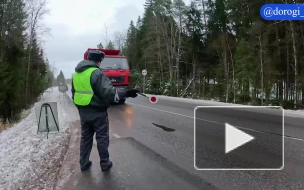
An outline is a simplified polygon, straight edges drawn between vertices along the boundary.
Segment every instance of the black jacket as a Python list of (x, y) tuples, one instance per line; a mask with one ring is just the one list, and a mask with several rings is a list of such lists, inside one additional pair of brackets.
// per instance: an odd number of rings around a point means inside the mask
[[(92, 108), (98, 110), (104, 110), (110, 107), (110, 103), (118, 102), (121, 98), (122, 99), (126, 98), (126, 91), (123, 89), (113, 87), (110, 80), (109, 79), (99, 67), (94, 62), (86, 60), (82, 60), (76, 67), (74, 71), (79, 73), (84, 71), (89, 68), (90, 68), (94, 67), (99, 69), (97, 70), (96, 70), (92, 73), (90, 81), (91, 82), (91, 86), (94, 92), (94, 94), (90, 104), (87, 106), (83, 106), (87, 108)], [(72, 81), (72, 97), (74, 101), (74, 95), (75, 91), (74, 86)], [(80, 107), (84, 107), (82, 106), (78, 106), (78, 108)]]

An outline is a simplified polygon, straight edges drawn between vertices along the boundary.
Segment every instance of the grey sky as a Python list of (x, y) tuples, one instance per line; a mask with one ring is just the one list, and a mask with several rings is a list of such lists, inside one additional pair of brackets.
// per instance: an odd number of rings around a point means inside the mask
[[(46, 55), (52, 65), (54, 63), (57, 70), (56, 75), (62, 70), (66, 78), (70, 78), (77, 63), (83, 59), (83, 55), (87, 48), (94, 48), (97, 44), (101, 42), (105, 45), (105, 40), (104, 25), (107, 24), (108, 38), (112, 39), (115, 31), (125, 32), (128, 28), (131, 20), (137, 21), (138, 16), (143, 16), (144, 9), (143, 5), (146, 0), (109, 0), (111, 1), (102, 0), (49, 0), (48, 7), (50, 10), (50, 15), (47, 15), (44, 22), (51, 30), (51, 37), (48, 38), (45, 44), (45, 49)], [(187, 3), (191, 0), (185, 0)]]

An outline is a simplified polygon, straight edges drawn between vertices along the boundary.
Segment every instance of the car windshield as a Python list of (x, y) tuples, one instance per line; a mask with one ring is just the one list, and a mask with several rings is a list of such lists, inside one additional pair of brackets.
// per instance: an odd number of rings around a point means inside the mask
[(128, 65), (127, 60), (126, 58), (106, 58), (101, 62), (100, 67), (102, 69), (125, 69), (123, 70), (129, 69)]

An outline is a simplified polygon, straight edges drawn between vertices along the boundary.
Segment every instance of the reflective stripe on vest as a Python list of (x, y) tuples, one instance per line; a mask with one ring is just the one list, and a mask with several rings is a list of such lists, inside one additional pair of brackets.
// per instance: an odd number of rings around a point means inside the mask
[(75, 91), (76, 93), (81, 94), (94, 94), (94, 92), (86, 91), (80, 91), (79, 90)]
[(73, 84), (75, 92), (74, 95), (74, 102), (76, 105), (83, 106), (89, 105), (94, 94), (93, 90), (91, 86), (91, 82), (90, 81), (92, 73), (99, 68), (89, 68), (84, 71), (79, 73), (77, 72), (76, 71), (73, 75), (72, 81), (73, 79)]

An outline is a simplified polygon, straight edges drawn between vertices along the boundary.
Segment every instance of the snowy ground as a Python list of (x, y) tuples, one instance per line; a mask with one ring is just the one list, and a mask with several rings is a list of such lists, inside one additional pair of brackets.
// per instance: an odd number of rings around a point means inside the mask
[(69, 126), (66, 114), (61, 104), (59, 104), (59, 95), (58, 88), (54, 88), (46, 90), (41, 99), (41, 101), (57, 102), (59, 122), (59, 128), (60, 132), (49, 134), (49, 138), (47, 139), (46, 133), (37, 134), (37, 125), (35, 113), (35, 108), (29, 109), (30, 113), (24, 120), (0, 134), (0, 189), (6, 190), (11, 189), (53, 189), (53, 186), (56, 180), (56, 176), (61, 166), (63, 158), (67, 149), (70, 137), (69, 132)]
[[(165, 99), (177, 101), (192, 103), (197, 104), (198, 107), (199, 105), (206, 106), (243, 106), (249, 106), (247, 105), (237, 104), (220, 102), (213, 100), (202, 100), (194, 99), (182, 98), (166, 96), (160, 95), (155, 96), (161, 99)], [(304, 110), (296, 110), (298, 111), (290, 110), (284, 110), (284, 114), (285, 116), (296, 117), (303, 117), (304, 119)], [(271, 112), (275, 112), (275, 110), (270, 110)], [(151, 94), (147, 94), (145, 95), (152, 96)], [(270, 106), (273, 107), (279, 107), (277, 106)], [(277, 110), (276, 112), (278, 112)], [(268, 113), (268, 110), (267, 111)]]

